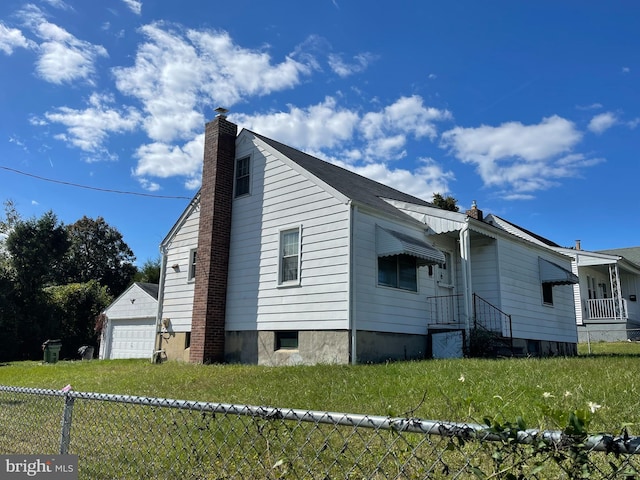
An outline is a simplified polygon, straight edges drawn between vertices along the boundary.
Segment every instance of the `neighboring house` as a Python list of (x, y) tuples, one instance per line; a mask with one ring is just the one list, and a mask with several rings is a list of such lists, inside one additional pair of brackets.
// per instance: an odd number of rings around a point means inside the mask
[(462, 355), (463, 344), (469, 344), (475, 332), (489, 333), (504, 343), (491, 344), (492, 353), (575, 354), (577, 338), (571, 282), (578, 282), (571, 272), (570, 258), (484, 222), (476, 206), (466, 213), (450, 212), (245, 129), (237, 136), (237, 127), (221, 115), (206, 126), (202, 188), (161, 243), (162, 260), (157, 331), (165, 326), (173, 335), (158, 335), (154, 349), (165, 352), (168, 358), (206, 363), (223, 361), (277, 365), (299, 363), (354, 363)]
[(158, 309), (158, 284), (135, 282), (126, 290), (103, 312), (106, 317), (106, 322), (103, 326), (101, 337), (99, 359), (136, 358), (151, 358), (156, 336), (156, 317)]
[(491, 216), (490, 222), (515, 234), (572, 258), (572, 270), (579, 278), (579, 283), (574, 285), (575, 315), (580, 342), (595, 341), (616, 341), (640, 338), (640, 305), (637, 299), (640, 289), (640, 247), (606, 250), (594, 252), (581, 249), (581, 245), (578, 240), (574, 248), (563, 247), (496, 216)]

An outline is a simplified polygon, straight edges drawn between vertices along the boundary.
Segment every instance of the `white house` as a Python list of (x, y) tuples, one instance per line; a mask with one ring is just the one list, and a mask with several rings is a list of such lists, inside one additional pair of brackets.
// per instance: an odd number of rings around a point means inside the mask
[(168, 358), (202, 362), (232, 361), (273, 365), (297, 363), (348, 363), (461, 355), (463, 345), (469, 345), (475, 333), (491, 334), (495, 342), (486, 344), (494, 353), (575, 354), (577, 338), (572, 287), (577, 278), (571, 273), (571, 258), (486, 223), (477, 207), (465, 213), (444, 211), (425, 201), (373, 181), (248, 130), (240, 131), (222, 115), (206, 126), (202, 188), (161, 243), (162, 265), (156, 332), (164, 327), (172, 334), (157, 336), (155, 349), (165, 352)]
[(574, 285), (575, 318), (580, 342), (595, 341), (616, 341), (640, 338), (640, 305), (637, 299), (640, 289), (640, 247), (626, 248), (593, 252), (581, 249), (581, 241), (577, 241), (574, 248), (563, 247), (545, 238), (541, 237), (499, 217), (493, 215), (487, 220), (493, 224), (527, 240), (570, 257), (572, 262), (571, 271), (579, 277), (579, 282)]
[(103, 327), (101, 337), (99, 355), (99, 359), (138, 358), (151, 358), (156, 334), (156, 317), (158, 309), (158, 284), (135, 282), (126, 290), (103, 312), (106, 316), (106, 323)]

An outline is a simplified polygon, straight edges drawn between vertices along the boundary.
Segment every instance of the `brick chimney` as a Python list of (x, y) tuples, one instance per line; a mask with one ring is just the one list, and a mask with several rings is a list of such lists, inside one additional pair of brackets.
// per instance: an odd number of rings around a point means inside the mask
[(237, 125), (227, 121), (223, 110), (213, 121), (206, 124), (200, 206), (198, 240), (191, 330), (190, 363), (211, 363), (224, 361), (225, 345), (225, 316), (232, 202), (234, 178), (235, 148)]
[(473, 218), (480, 221), (483, 221), (483, 214), (482, 210), (478, 209), (477, 206), (475, 199), (472, 204), (472, 205), (471, 209), (466, 211), (466, 215), (469, 217)]

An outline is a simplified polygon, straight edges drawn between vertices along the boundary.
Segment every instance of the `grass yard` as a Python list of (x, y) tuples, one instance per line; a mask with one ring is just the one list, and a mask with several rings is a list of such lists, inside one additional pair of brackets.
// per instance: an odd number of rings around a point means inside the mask
[(560, 428), (545, 415), (545, 406), (566, 412), (591, 406), (596, 409), (590, 431), (616, 434), (626, 425), (632, 435), (640, 435), (640, 411), (637, 406), (640, 395), (640, 343), (591, 344), (593, 355), (586, 355), (586, 345), (580, 345), (580, 356), (575, 358), (517, 359), (486, 360), (480, 359), (433, 360), (357, 366), (322, 365), (314, 366), (268, 367), (249, 365), (196, 365), (171, 362), (156, 366), (145, 360), (123, 360), (57, 363), (19, 362), (0, 366), (0, 384), (13, 386), (58, 389), (70, 384), (78, 391), (123, 394), (203, 401), (376, 415), (409, 416), (438, 420), (482, 422), (485, 416), (513, 422), (519, 416), (523, 417), (528, 427)]

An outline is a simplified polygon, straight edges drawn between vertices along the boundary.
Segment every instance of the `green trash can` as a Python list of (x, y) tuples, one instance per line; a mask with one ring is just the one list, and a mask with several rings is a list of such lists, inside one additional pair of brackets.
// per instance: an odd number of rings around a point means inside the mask
[(42, 344), (42, 348), (44, 353), (44, 363), (56, 363), (59, 359), (59, 354), (61, 347), (61, 340), (53, 340), (49, 339)]

